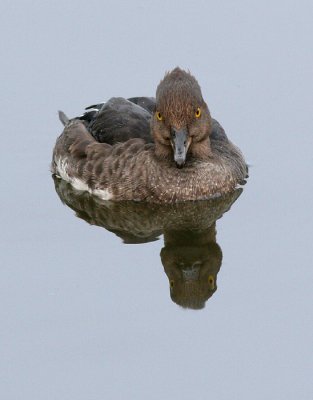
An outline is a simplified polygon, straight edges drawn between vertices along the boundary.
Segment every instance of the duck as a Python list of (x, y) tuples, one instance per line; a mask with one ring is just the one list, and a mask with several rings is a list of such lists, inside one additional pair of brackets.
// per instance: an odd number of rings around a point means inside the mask
[(68, 182), (77, 190), (86, 191), (104, 200), (117, 201), (141, 201), (153, 203), (172, 203), (188, 201), (204, 200), (232, 192), (239, 186), (245, 184), (248, 174), (248, 168), (240, 149), (230, 141), (221, 125), (212, 118), (208, 107), (203, 98), (199, 83), (191, 73), (178, 67), (166, 73), (157, 88), (155, 98), (134, 97), (129, 99), (117, 98), (88, 107), (82, 116), (69, 119), (63, 112), (59, 112), (59, 117), (65, 128), (57, 140), (53, 150), (51, 169), (53, 175)]

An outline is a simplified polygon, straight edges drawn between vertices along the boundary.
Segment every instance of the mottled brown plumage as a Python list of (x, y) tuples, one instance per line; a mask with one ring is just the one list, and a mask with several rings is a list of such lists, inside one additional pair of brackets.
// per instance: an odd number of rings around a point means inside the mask
[[(241, 153), (227, 138), (221, 126), (211, 118), (208, 108), (202, 97), (200, 88), (194, 77), (188, 73), (176, 68), (161, 81), (157, 89), (156, 104), (156, 111), (151, 118), (151, 134), (155, 143), (149, 143), (141, 137), (114, 144), (100, 143), (88, 132), (84, 122), (75, 119), (66, 124), (63, 133), (58, 139), (53, 152), (52, 172), (71, 183), (75, 187), (81, 190), (86, 190), (104, 199), (117, 201), (126, 200), (134, 200), (161, 203), (205, 199), (232, 191), (246, 179), (247, 168)], [(197, 110), (201, 110), (198, 117)]]

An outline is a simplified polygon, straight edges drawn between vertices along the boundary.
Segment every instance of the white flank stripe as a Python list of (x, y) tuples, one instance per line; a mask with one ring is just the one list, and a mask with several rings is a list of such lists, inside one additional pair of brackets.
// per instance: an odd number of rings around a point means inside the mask
[(111, 192), (107, 189), (98, 189), (92, 190), (85, 182), (80, 179), (76, 177), (70, 177), (67, 172), (68, 164), (68, 163), (67, 159), (63, 159), (59, 158), (60, 159), (55, 160), (57, 168), (58, 175), (64, 180), (70, 183), (76, 190), (83, 191), (87, 191), (92, 194), (97, 196), (104, 200), (109, 200), (113, 198), (113, 196)]

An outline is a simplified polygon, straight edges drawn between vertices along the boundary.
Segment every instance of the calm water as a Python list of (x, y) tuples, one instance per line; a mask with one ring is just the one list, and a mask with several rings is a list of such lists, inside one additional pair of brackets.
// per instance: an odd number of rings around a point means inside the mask
[[(0, 308), (0, 396), (5, 400), (36, 399), (218, 399), (313, 399), (312, 243), (313, 203), (312, 161), (313, 52), (312, 2), (276, 2), (274, 6), (241, 0), (234, 5), (182, 2), (162, 3), (135, 1), (131, 6), (121, 1), (68, 3), (59, 6), (42, 2), (2, 2), (0, 15), (2, 31), (1, 58), (2, 93), (1, 196)], [(206, 202), (195, 207), (146, 207), (142, 205), (100, 203), (86, 195), (78, 195), (67, 185), (51, 178), (49, 171), (52, 148), (61, 128), (56, 112), (60, 107), (71, 116), (81, 112), (83, 107), (113, 96), (153, 95), (163, 72), (177, 65), (189, 69), (196, 75), (213, 116), (221, 122), (229, 136), (243, 151), (251, 167), (249, 181), (242, 192), (221, 201)]]

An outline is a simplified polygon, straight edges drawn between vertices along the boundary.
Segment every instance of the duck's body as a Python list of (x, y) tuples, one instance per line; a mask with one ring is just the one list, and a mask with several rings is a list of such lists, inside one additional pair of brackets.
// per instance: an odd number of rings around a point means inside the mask
[[(154, 116), (151, 111), (154, 107), (152, 98), (136, 98), (131, 101), (119, 98), (111, 100), (104, 105), (96, 105), (94, 113), (86, 117), (69, 121), (62, 134), (58, 139), (53, 153), (52, 172), (69, 182), (77, 189), (86, 190), (106, 200), (130, 200), (168, 203), (172, 202), (205, 199), (232, 191), (247, 177), (247, 167), (240, 151), (228, 140), (224, 131), (217, 121), (211, 119), (209, 112), (202, 98), (200, 88), (193, 77), (180, 69), (176, 69), (165, 77), (159, 86), (156, 101), (157, 111)], [(202, 115), (196, 116), (201, 107)]]

